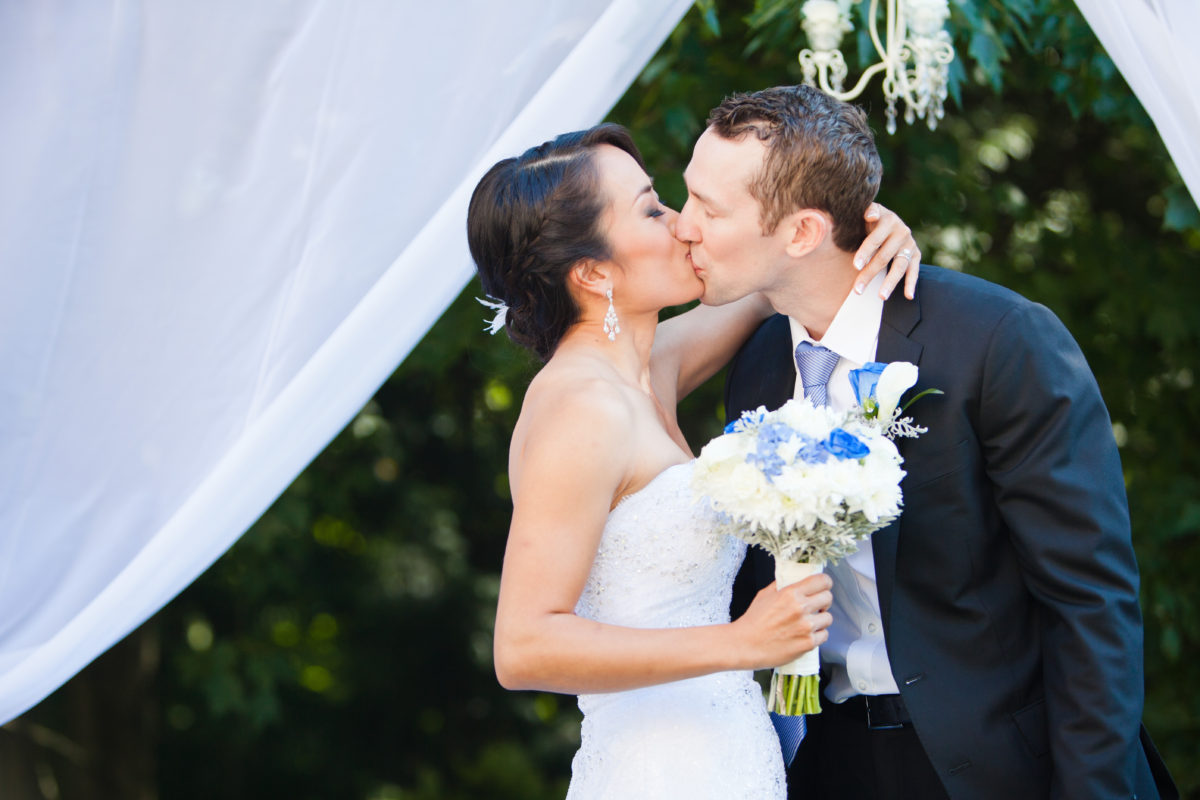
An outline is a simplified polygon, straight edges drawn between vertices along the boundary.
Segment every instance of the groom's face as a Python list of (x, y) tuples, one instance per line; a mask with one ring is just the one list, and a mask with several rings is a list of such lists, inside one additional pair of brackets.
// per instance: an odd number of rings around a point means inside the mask
[(774, 288), (781, 277), (786, 244), (781, 225), (773, 234), (765, 235), (762, 230), (760, 204), (750, 193), (749, 186), (762, 168), (767, 146), (751, 134), (735, 140), (724, 139), (709, 129), (699, 138), (684, 176), (689, 195), (676, 225), (676, 237), (689, 244), (693, 268), (706, 287), (701, 301), (708, 305), (720, 305), (737, 300), (749, 294)]

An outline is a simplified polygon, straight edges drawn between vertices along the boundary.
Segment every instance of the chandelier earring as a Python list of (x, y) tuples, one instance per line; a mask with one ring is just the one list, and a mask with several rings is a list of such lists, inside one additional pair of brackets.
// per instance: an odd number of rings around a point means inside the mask
[(603, 330), (610, 341), (615, 341), (616, 336), (620, 331), (619, 323), (613, 302), (613, 290), (609, 288), (606, 293), (607, 298), (609, 302), (608, 308), (603, 321)]

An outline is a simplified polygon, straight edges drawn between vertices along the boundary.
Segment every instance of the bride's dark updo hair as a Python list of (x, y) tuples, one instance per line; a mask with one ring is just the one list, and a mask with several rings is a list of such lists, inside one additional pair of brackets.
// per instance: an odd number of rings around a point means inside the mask
[(607, 260), (611, 255), (608, 242), (601, 229), (601, 219), (607, 202), (601, 190), (594, 155), (597, 146), (608, 144), (627, 152), (644, 170), (644, 163), (628, 131), (617, 124), (603, 124), (587, 130), (568, 133), (493, 166), (475, 188), (469, 206), (467, 224), (469, 246), (485, 293), (508, 304), (506, 330), (512, 340), (533, 350), (544, 361), (550, 357), (567, 329), (578, 320), (580, 310), (567, 288), (567, 274), (581, 259)]

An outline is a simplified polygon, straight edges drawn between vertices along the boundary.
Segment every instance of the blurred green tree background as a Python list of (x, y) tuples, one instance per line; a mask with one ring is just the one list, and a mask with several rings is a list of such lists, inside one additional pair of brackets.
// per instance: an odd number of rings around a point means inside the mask
[[(502, 691), (491, 671), (491, 628), (510, 505), (506, 476), (507, 440), (536, 362), (502, 337), (488, 337), (471, 284), (366, 407), (223, 558), (157, 616), (38, 707), (0, 732), (0, 771), (4, 798), (362, 798), (366, 800), (540, 799), (564, 796), (579, 717), (571, 697)], [(1142, 575), (1146, 636), (1146, 721), (1186, 795), (1200, 798), (1200, 600), (1192, 590), (1200, 567), (1200, 465), (1194, 448), (1200, 415), (1194, 384), (1200, 334), (1200, 216), (1142, 108), (1070, 0), (953, 0), (954, 92), (946, 117), (933, 133), (919, 123), (887, 136), (878, 81), (857, 101), (869, 111), (886, 168), (881, 200), (912, 225), (927, 262), (971, 272), (1012, 288), (1054, 309), (1078, 339), (1103, 389), (1122, 454)], [(708, 109), (728, 93), (801, 80), (796, 54), (804, 44), (795, 0), (700, 0), (608, 116), (634, 130), (665, 202), (679, 208), (684, 198), (681, 173)], [(685, 400), (680, 421), (695, 449), (720, 430), (720, 378)], [(865, 64), (869, 50), (860, 18), (857, 51)], [(847, 58), (855, 72), (855, 42), (846, 43)]]

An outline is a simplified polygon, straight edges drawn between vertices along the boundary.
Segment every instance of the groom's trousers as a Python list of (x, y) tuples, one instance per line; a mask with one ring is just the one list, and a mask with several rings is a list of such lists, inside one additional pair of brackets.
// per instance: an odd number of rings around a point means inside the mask
[(922, 747), (911, 723), (900, 724), (899, 720), (885, 720), (883, 726), (874, 718), (875, 728), (869, 727), (867, 708), (862, 697), (853, 697), (841, 705), (822, 699), (822, 713), (807, 717), (808, 733), (789, 772), (789, 797), (807, 800), (940, 800), (949, 797)]

